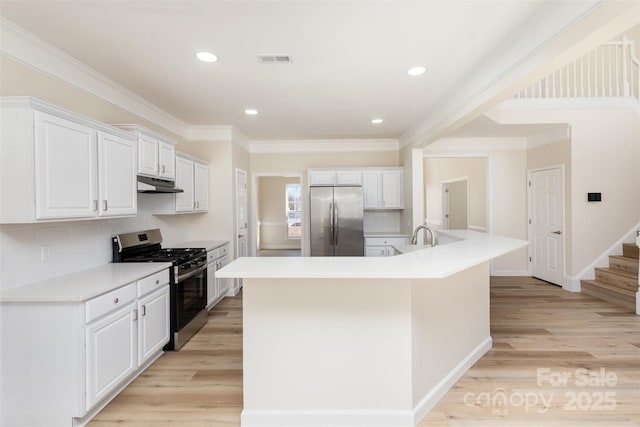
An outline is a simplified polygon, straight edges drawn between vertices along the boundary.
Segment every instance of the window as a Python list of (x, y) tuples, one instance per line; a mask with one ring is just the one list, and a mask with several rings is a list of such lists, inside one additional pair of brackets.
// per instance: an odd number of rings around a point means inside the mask
[(287, 238), (301, 238), (301, 184), (286, 184), (286, 203), (287, 225)]

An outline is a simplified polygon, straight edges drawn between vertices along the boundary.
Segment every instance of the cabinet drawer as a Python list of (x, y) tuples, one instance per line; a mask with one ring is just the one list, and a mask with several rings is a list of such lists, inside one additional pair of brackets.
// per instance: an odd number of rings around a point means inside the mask
[(221, 258), (228, 255), (229, 253), (229, 245), (227, 244), (217, 249), (217, 258)]
[(381, 246), (398, 244), (397, 245), (408, 244), (408, 237), (366, 237), (365, 240), (365, 246), (372, 246), (377, 245)]
[(145, 295), (150, 292), (159, 288), (166, 284), (170, 281), (169, 273), (168, 268), (162, 271), (142, 279), (137, 282), (138, 292), (138, 297)]
[(214, 262), (217, 256), (217, 250), (214, 249), (207, 252), (207, 262), (210, 263)]
[(131, 284), (124, 286), (99, 297), (87, 301), (85, 305), (86, 315), (86, 323), (89, 323), (96, 319), (133, 301), (136, 299), (136, 283), (131, 283)]

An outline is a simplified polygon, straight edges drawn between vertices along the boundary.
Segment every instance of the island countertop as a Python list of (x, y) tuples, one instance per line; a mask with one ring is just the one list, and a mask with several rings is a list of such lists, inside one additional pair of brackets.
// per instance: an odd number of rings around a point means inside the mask
[(461, 240), (450, 243), (422, 249), (390, 257), (241, 257), (216, 272), (216, 278), (408, 278), (444, 278), (469, 268), (527, 246), (527, 241), (468, 230), (447, 230), (438, 232)]

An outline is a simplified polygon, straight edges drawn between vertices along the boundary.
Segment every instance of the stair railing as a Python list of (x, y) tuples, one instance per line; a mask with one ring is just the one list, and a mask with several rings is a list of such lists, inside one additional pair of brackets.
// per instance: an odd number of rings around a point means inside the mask
[(630, 97), (640, 101), (640, 62), (636, 54), (634, 41), (623, 36), (621, 40), (613, 41), (601, 45), (584, 55), (574, 60), (515, 95), (515, 98), (625, 98)]

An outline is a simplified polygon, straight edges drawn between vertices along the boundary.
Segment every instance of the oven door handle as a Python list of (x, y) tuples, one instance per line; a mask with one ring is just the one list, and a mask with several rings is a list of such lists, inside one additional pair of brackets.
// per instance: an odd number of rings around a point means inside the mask
[(179, 283), (199, 273), (207, 269), (207, 264), (206, 264), (201, 267), (195, 270), (185, 274), (177, 277), (176, 284), (181, 284)]

